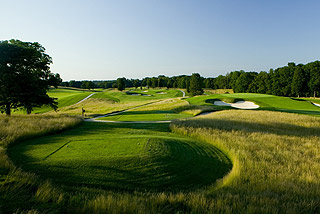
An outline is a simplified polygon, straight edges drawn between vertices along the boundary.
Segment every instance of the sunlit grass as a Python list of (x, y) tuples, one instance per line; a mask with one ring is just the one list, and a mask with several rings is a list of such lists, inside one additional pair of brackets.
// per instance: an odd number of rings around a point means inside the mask
[[(320, 108), (311, 104), (310, 101), (307, 101), (299, 99), (286, 97), (282, 97), (271, 95), (262, 94), (244, 93), (236, 93), (232, 94), (217, 94), (206, 96), (198, 96), (186, 99), (191, 105), (214, 106), (210, 100), (218, 99), (227, 101), (229, 100), (233, 101), (234, 100), (240, 99), (244, 100), (251, 101), (260, 106), (259, 110), (277, 111), (295, 113), (313, 115), (320, 116)], [(228, 107), (228, 109), (232, 109), (232, 107)], [(221, 107), (216, 106), (220, 109)], [(226, 107), (223, 108), (226, 109)]]
[(213, 144), (228, 153), (234, 162), (234, 168), (231, 174), (224, 181), (225, 186), (218, 190), (211, 192), (214, 200), (211, 202), (226, 212), (233, 210), (240, 213), (313, 213), (318, 209), (317, 201), (320, 195), (320, 118), (284, 113), (260, 111), (233, 111), (218, 112), (181, 122), (176, 122), (173, 126), (173, 130), (178, 133), (195, 137)]

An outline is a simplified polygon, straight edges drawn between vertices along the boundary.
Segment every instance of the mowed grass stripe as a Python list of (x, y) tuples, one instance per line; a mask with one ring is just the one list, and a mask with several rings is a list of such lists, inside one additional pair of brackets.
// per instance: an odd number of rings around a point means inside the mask
[(193, 116), (189, 114), (177, 113), (173, 111), (126, 111), (128, 112), (124, 112), (117, 115), (110, 116), (99, 118), (98, 120), (118, 121), (161, 121), (179, 119), (191, 117)]
[[(221, 178), (229, 172), (232, 166), (231, 162), (226, 155), (216, 148), (208, 144), (200, 142), (168, 132), (168, 124), (105, 124), (88, 122), (73, 130), (70, 130), (58, 135), (44, 137), (19, 144), (11, 148), (10, 155), (15, 162), (25, 170), (35, 172), (45, 178), (50, 178), (55, 182), (71, 189), (75, 189), (79, 187), (100, 188), (109, 190), (126, 191), (187, 191), (208, 185), (214, 184), (217, 179)], [(44, 160), (46, 156), (59, 149), (57, 151)]]

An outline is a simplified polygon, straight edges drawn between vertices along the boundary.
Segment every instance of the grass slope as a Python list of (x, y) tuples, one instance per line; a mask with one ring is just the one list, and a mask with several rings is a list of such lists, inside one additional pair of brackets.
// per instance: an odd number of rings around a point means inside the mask
[(70, 130), (58, 135), (39, 138), (16, 145), (10, 149), (10, 156), (15, 163), (27, 171), (35, 172), (43, 178), (50, 178), (56, 183), (64, 185), (76, 191), (79, 187), (94, 188), (100, 188), (110, 190), (121, 190), (132, 191), (136, 190), (147, 191), (179, 191), (188, 190), (215, 183), (216, 179), (222, 178), (231, 168), (231, 164), (228, 158), (220, 151), (211, 145), (183, 137), (170, 133), (167, 124), (144, 124), (122, 125), (95, 123), (85, 123), (76, 129)]
[[(263, 94), (241, 93), (236, 93), (234, 94), (224, 94), (204, 96), (199, 96), (186, 99), (191, 105), (200, 105), (213, 106), (213, 104), (209, 102), (213, 99), (228, 100), (237, 99), (241, 99), (254, 102), (260, 106), (259, 110), (263, 110), (278, 111), (294, 113), (305, 114), (320, 116), (320, 108), (311, 104), (309, 101), (301, 100), (293, 98), (283, 97), (276, 96)], [(215, 106), (216, 109), (230, 109), (233, 107), (223, 107)]]
[[(95, 94), (87, 100), (79, 104), (67, 107), (60, 109), (60, 113), (74, 114), (81, 115), (81, 108), (85, 108), (87, 117), (92, 117), (109, 113), (116, 111), (120, 111), (124, 110), (138, 106), (159, 102), (164, 99), (168, 99), (182, 96), (182, 92), (178, 90), (172, 89), (168, 90), (164, 89), (147, 89), (143, 90), (135, 90), (137, 91), (130, 90), (121, 92), (117, 90), (107, 90)], [(151, 96), (134, 95), (130, 95), (133, 93), (141, 93), (146, 94)]]
[[(61, 108), (75, 104), (83, 99), (93, 93), (93, 92), (85, 90), (67, 89), (63, 89), (57, 88), (59, 89), (51, 89), (48, 91), (48, 95), (51, 97), (57, 98), (58, 106), (58, 108)], [(43, 106), (43, 107), (34, 109), (33, 113), (45, 113), (51, 111), (53, 109), (47, 106)]]

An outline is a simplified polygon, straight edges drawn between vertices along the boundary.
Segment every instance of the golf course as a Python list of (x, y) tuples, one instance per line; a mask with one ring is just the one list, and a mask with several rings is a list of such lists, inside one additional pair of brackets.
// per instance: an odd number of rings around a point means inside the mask
[[(9, 118), (1, 116), (1, 133), (7, 133), (2, 136), (1, 171), (11, 171), (5, 177), (1, 177), (1, 197), (5, 204), (0, 206), (7, 212), (18, 209), (34, 213), (42, 213), (50, 210), (54, 213), (212, 213), (218, 212), (227, 213), (241, 212), (258, 213), (287, 213), (314, 212), (318, 209), (320, 168), (319, 160), (320, 118), (320, 108), (313, 103), (320, 103), (318, 99), (281, 97), (272, 95), (243, 93), (211, 94), (184, 98), (182, 89), (128, 89), (124, 91), (110, 90), (86, 90), (70, 88), (49, 89), (49, 95), (56, 97), (60, 108), (57, 112), (45, 107), (36, 109), (34, 116), (25, 116), (18, 112)], [(238, 103), (254, 103), (257, 108), (250, 110), (243, 110), (231, 104)], [(82, 120), (82, 109), (86, 110)], [(222, 103), (229, 105), (216, 105)]]

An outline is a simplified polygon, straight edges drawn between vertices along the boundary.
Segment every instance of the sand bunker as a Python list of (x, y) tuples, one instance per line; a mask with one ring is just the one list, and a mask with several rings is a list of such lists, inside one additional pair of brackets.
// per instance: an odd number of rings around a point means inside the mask
[(215, 100), (214, 105), (223, 106), (229, 106), (240, 109), (255, 109), (259, 108), (259, 105), (256, 105), (255, 103), (248, 101), (239, 101), (235, 103), (226, 103), (222, 101), (216, 101)]
[(320, 104), (314, 103), (312, 102), (313, 105), (320, 107)]
[(157, 94), (167, 94), (167, 92), (157, 92)]

